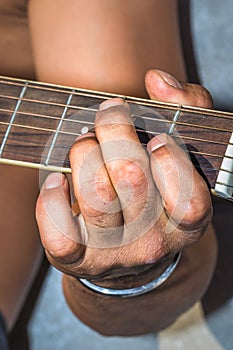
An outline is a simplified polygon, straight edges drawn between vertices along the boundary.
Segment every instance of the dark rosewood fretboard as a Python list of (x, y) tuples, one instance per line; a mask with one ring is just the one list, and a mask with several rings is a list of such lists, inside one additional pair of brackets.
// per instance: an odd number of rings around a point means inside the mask
[[(4, 163), (63, 171), (70, 171), (68, 153), (71, 145), (85, 128), (93, 129), (95, 115), (99, 104), (107, 98), (116, 97), (116, 95), (58, 86), (4, 77), (0, 77), (0, 162)], [(228, 162), (227, 169), (222, 169), (227, 175), (227, 184), (220, 182), (222, 186), (228, 186), (229, 199), (232, 199), (233, 185), (233, 150), (232, 140), (233, 126), (233, 113), (168, 104), (130, 97), (126, 97), (127, 101), (132, 104), (132, 112), (134, 116), (135, 125), (142, 142), (146, 143), (152, 135), (162, 132), (167, 132), (177, 139), (179, 134), (189, 151), (193, 162), (198, 171), (205, 177), (211, 189), (216, 189), (216, 183), (224, 159)]]

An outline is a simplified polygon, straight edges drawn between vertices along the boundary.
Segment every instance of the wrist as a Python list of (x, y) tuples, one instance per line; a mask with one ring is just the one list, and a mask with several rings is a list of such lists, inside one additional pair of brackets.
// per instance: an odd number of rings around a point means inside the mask
[[(70, 308), (79, 319), (90, 327), (104, 335), (133, 335), (157, 331), (165, 327), (171, 322), (171, 317), (167, 322), (167, 315), (157, 315), (167, 304), (167, 296), (169, 289), (162, 287), (145, 294), (136, 296), (132, 298), (128, 297), (119, 298), (109, 295), (98, 293), (87, 287), (76, 277), (68, 275), (63, 275), (63, 289), (66, 300)], [(133, 277), (129, 276), (120, 277), (110, 280), (106, 280), (99, 283), (119, 288), (118, 282), (121, 281), (124, 289), (139, 285), (145, 284), (152, 280), (168, 267), (170, 262), (174, 261), (174, 257), (164, 262), (157, 263), (148, 270)], [(175, 273), (169, 279), (168, 285), (174, 286), (174, 275), (177, 274), (175, 269)], [(160, 300), (163, 294), (164, 301), (161, 306)], [(142, 312), (138, 315), (138, 306)], [(178, 265), (177, 271), (181, 270)], [(158, 324), (154, 325), (155, 320)], [(148, 319), (148, 311), (150, 315)], [(167, 286), (167, 281), (164, 285)]]
[(141, 268), (141, 272), (128, 274), (127, 275), (127, 271), (124, 276), (122, 276), (115, 278), (107, 278), (103, 279), (97, 278), (90, 280), (82, 278), (77, 278), (80, 282), (91, 290), (97, 293), (110, 296), (121, 297), (131, 297), (147, 293), (158, 287), (162, 284), (168, 279), (175, 269), (179, 262), (182, 253), (177, 253), (171, 260), (170, 258), (165, 261), (160, 261), (155, 264)]

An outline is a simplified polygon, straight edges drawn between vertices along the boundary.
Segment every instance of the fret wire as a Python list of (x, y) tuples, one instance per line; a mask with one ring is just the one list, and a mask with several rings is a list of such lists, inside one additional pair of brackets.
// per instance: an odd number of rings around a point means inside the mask
[[(129, 96), (125, 96), (117, 94), (113, 94), (104, 92), (94, 91), (82, 89), (74, 88), (74, 95), (81, 96), (93, 97), (107, 99), (113, 97), (121, 97), (125, 100), (130, 102), (134, 101), (137, 105), (138, 103), (148, 105), (152, 107), (157, 105), (159, 107), (164, 106), (169, 109), (176, 109), (180, 107), (178, 104), (161, 102), (157, 101), (133, 97)], [(212, 116), (222, 118), (228, 118), (233, 119), (233, 113), (229, 112), (219, 111), (211, 109), (207, 109), (199, 107), (190, 106), (182, 106), (182, 111), (200, 114), (207, 113)], [(54, 85), (53, 86), (57, 88), (46, 87), (51, 86), (53, 85), (49, 84), (38, 82), (28, 81), (30, 88), (36, 89), (40, 89), (45, 91), (49, 91), (63, 93), (67, 93), (73, 88), (62, 86)], [(21, 84), (14, 83), (15, 81), (11, 82), (7, 81), (3, 81), (2, 83), (21, 86)], [(1, 77), (4, 79), (6, 77)]]
[[(205, 125), (194, 124), (192, 123), (187, 123), (178, 121), (177, 120), (176, 125), (179, 125), (189, 127), (194, 127), (200, 129), (207, 129), (207, 130), (223, 132), (232, 133), (233, 131), (233, 130), (223, 129), (218, 128)], [(157, 121), (169, 124), (173, 124), (175, 122), (167, 120), (162, 120), (158, 118), (154, 118), (150, 117), (138, 116), (144, 120)], [(69, 108), (73, 109), (77, 109), (77, 107), (75, 106), (70, 105)], [(59, 107), (66, 107), (66, 105), (64, 104), (59, 104)], [(87, 108), (86, 110), (95, 111), (97, 110), (92, 110)], [(46, 102), (46, 104), (49, 104), (49, 102)], [(137, 117), (137, 115), (134, 116)]]
[[(191, 136), (183, 135), (182, 136), (176, 135), (172, 134), (174, 135), (170, 135), (174, 138), (183, 139), (200, 142), (206, 143), (210, 143), (214, 144), (227, 146), (228, 145), (233, 145), (233, 143), (229, 142), (229, 143), (225, 142), (210, 140), (192, 137)], [(51, 133), (55, 131), (54, 129), (38, 127), (36, 127), (28, 125), (13, 123), (12, 126), (16, 127), (23, 128), (40, 131), (51, 132)], [(138, 129), (136, 126), (136, 131), (146, 134), (150, 134), (153, 136), (158, 135), (161, 133), (148, 130), (144, 130)], [(79, 136), (82, 134), (72, 132), (59, 130), (59, 134), (68, 135)], [(94, 123), (86, 121), (82, 121), (70, 120), (70, 122), (75, 122), (79, 124), (94, 126)], [(9, 125), (9, 123), (7, 122), (1, 122), (0, 120), (0, 125)], [(53, 119), (60, 120), (60, 118), (53, 117), (55, 118)], [(69, 120), (65, 119), (63, 120), (63, 124), (64, 122)]]
[(220, 171), (225, 172), (231, 174), (233, 174), (233, 171), (228, 170), (220, 167), (221, 168), (217, 171), (220, 172)]
[(233, 189), (233, 185), (230, 185), (226, 183), (217, 181), (216, 182), (215, 184), (218, 184), (223, 186), (228, 187)]
[(51, 155), (55, 144), (58, 136), (59, 134), (60, 129), (62, 125), (63, 119), (65, 118), (67, 110), (71, 101), (73, 96), (73, 91), (69, 96), (63, 112), (63, 113), (59, 122), (55, 133), (49, 150), (47, 157), (45, 161), (45, 165), (48, 165), (49, 161)]
[(19, 98), (17, 101), (17, 102), (9, 123), (2, 142), (1, 144), (0, 151), (0, 159), (2, 156), (3, 150), (7, 141), (7, 139), (9, 135), (12, 125), (16, 116), (17, 110), (18, 110), (22, 100), (27, 88), (27, 81), (26, 83), (22, 88)]
[(172, 135), (174, 133), (176, 125), (180, 116), (181, 110), (180, 108), (175, 114), (173, 120), (172, 125), (171, 125), (169, 130), (168, 135)]

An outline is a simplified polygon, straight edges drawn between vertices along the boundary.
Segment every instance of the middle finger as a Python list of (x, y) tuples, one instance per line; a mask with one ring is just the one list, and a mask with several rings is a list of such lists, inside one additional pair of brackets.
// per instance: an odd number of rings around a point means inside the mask
[(153, 181), (150, 168), (148, 155), (142, 146), (135, 130), (128, 104), (120, 99), (113, 99), (102, 103), (96, 117), (95, 130), (100, 146), (105, 165), (114, 188), (119, 198), (126, 227), (126, 233), (135, 236), (130, 238), (136, 238), (140, 235), (147, 232), (155, 224), (161, 213), (162, 209), (161, 200)]

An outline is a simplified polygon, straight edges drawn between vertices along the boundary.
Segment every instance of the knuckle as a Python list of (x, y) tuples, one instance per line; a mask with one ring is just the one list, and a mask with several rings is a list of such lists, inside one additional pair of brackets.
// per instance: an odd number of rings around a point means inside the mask
[(42, 242), (47, 252), (53, 259), (58, 260), (65, 260), (68, 254), (68, 246), (66, 241), (64, 237), (62, 237), (59, 239), (49, 239), (45, 237), (44, 237)]
[(118, 162), (117, 167), (114, 163), (114, 165), (110, 170), (110, 171), (113, 175), (115, 179), (128, 181), (131, 185), (138, 187), (144, 186), (147, 182), (147, 178), (145, 170), (147, 166), (145, 166), (145, 162), (144, 162), (140, 160), (137, 159), (133, 160), (123, 160)]
[(208, 108), (212, 108), (213, 104), (213, 100), (211, 95), (210, 93), (206, 88), (202, 87), (202, 103), (204, 107)]
[(193, 100), (192, 102), (194, 106), (205, 108), (212, 108), (213, 104), (212, 96), (206, 88), (200, 85), (192, 84), (187, 84), (189, 90), (191, 94), (192, 97), (193, 95)]
[(80, 194), (80, 200), (79, 198), (81, 210), (86, 215), (91, 217), (94, 216), (99, 216), (104, 213), (119, 211), (120, 210), (119, 205), (116, 194), (112, 187), (112, 186), (109, 182), (101, 181), (96, 182), (83, 184)]
[(201, 236), (203, 231), (207, 226), (210, 222), (212, 217), (212, 206), (205, 202), (206, 201), (198, 200), (200, 201), (195, 200), (191, 200), (190, 206), (188, 208), (181, 223), (183, 227), (188, 229), (192, 231), (192, 230), (196, 231), (200, 230), (199, 236)]
[(91, 135), (91, 137), (86, 137), (88, 138), (83, 137), (81, 140), (77, 139), (75, 143), (71, 146), (69, 153), (69, 159), (71, 163), (71, 166), (75, 164), (80, 164), (80, 166), (89, 154), (90, 158), (92, 156), (90, 154), (94, 153), (94, 155), (96, 155), (97, 147), (96, 149), (97, 143), (96, 138)]
[[(153, 229), (149, 231), (141, 237), (135, 242), (131, 245), (132, 251), (130, 253), (133, 258), (135, 265), (140, 265), (142, 266), (155, 263), (166, 257), (170, 252), (170, 248), (168, 240), (163, 236), (161, 228), (156, 225)], [(136, 256), (135, 254), (136, 251)]]

